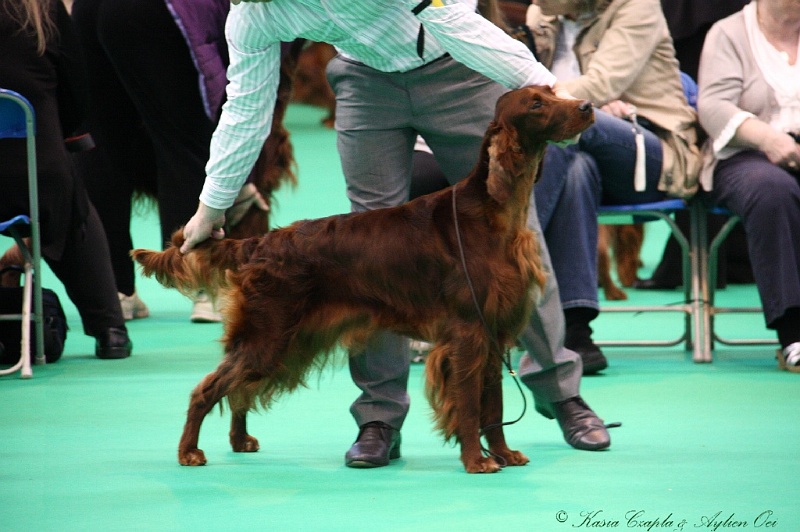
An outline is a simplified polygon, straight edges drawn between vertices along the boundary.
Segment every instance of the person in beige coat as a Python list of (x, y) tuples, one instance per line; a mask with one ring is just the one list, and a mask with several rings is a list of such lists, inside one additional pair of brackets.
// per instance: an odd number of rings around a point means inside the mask
[(596, 123), (582, 134), (578, 143), (566, 147), (550, 146), (547, 151), (540, 181), (536, 186), (535, 201), (559, 287), (567, 325), (565, 345), (583, 357), (585, 375), (607, 368), (607, 360), (592, 339), (590, 323), (599, 313), (596, 246), (598, 205), (635, 204), (657, 201), (669, 196), (688, 198), (696, 192), (701, 157), (697, 148), (697, 116), (686, 99), (671, 37), (658, 0), (534, 0), (528, 11), (526, 23), (532, 32), (534, 55), (557, 76), (559, 82), (575, 97), (589, 100), (596, 106)]

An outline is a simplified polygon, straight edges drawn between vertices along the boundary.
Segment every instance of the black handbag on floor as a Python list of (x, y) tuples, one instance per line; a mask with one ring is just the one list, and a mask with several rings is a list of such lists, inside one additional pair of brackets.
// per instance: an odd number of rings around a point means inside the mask
[[(66, 318), (59, 299), (56, 293), (49, 289), (43, 287), (42, 291), (45, 359), (47, 363), (55, 362), (62, 356), (68, 328)], [(21, 341), (21, 324), (19, 320), (0, 321), (0, 364), (14, 364), (20, 359)], [(23, 297), (23, 287), (0, 287), (0, 313), (21, 313)], [(35, 356), (36, 341), (33, 323), (31, 323), (31, 355), (32, 363)]]

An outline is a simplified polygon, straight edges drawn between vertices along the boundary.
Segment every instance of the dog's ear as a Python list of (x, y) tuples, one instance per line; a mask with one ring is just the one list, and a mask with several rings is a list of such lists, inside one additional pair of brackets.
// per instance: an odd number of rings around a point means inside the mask
[(496, 128), (496, 132), (492, 136), (488, 150), (489, 158), (487, 185), (487, 189), (491, 197), (501, 204), (505, 203), (511, 196), (514, 185), (514, 181), (519, 175), (522, 170), (524, 159), (523, 154), (518, 142), (518, 138), (516, 130), (500, 123)]

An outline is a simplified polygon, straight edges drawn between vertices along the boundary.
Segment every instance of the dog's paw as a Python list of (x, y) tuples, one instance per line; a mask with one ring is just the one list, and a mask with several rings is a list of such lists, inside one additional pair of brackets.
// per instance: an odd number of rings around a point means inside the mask
[(498, 454), (505, 460), (505, 465), (510, 466), (520, 466), (529, 463), (529, 458), (521, 452), (513, 450), (507, 450), (504, 452)]
[(191, 450), (179, 450), (178, 455), (178, 460), (181, 465), (188, 466), (201, 466), (208, 463), (202, 450), (198, 449), (193, 449)]
[(480, 457), (473, 460), (465, 461), (465, 468), (468, 473), (494, 473), (500, 471), (501, 467), (492, 457)]
[(604, 288), (604, 296), (606, 300), (611, 301), (616, 301), (627, 300), (628, 298), (627, 294), (621, 289), (617, 287), (612, 285)]
[(244, 439), (235, 439), (231, 438), (231, 445), (234, 452), (257, 452), (260, 448), (258, 440), (256, 438), (249, 435), (245, 435)]

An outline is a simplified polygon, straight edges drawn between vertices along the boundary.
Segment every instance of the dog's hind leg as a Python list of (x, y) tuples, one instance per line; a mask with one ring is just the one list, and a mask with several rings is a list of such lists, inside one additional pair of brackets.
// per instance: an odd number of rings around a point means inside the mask
[(203, 451), (197, 448), (200, 428), (205, 417), (210, 411), (227, 393), (231, 383), (230, 373), (226, 370), (230, 365), (223, 361), (217, 369), (206, 376), (192, 391), (186, 421), (179, 444), (178, 455), (178, 460), (181, 465), (195, 466), (207, 464)]
[[(258, 451), (260, 447), (257, 439), (247, 433), (247, 426), (246, 422), (247, 414), (253, 403), (252, 395), (244, 394), (238, 394), (232, 391), (229, 395), (229, 400), (231, 411), (231, 426), (229, 435), (231, 447), (234, 452), (254, 452)], [(235, 404), (230, 402), (231, 396), (237, 395), (238, 399)]]
[(501, 368), (499, 354), (490, 353), (489, 357), (496, 357), (489, 361), (485, 374), (481, 405), (481, 423), (482, 431), (486, 438), (491, 455), (504, 466), (512, 466), (528, 464), (529, 460), (523, 453), (509, 449), (505, 439), (502, 423), (503, 409), (502, 384)]
[(230, 442), (234, 452), (254, 452), (258, 451), (260, 447), (257, 439), (247, 433), (246, 424), (246, 420), (247, 410), (239, 412), (232, 412), (230, 436)]

